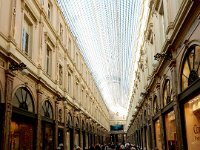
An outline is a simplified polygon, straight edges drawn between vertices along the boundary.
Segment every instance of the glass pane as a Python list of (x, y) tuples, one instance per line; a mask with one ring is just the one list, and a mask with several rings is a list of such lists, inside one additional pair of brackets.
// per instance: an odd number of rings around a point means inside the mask
[(28, 111), (33, 112), (33, 105), (32, 100), (29, 94), (27, 94), (27, 98), (26, 99), (28, 107)]
[(200, 113), (200, 95), (197, 96), (193, 98), (188, 102), (184, 104), (184, 108), (185, 122), (186, 138), (187, 140), (188, 150), (198, 150), (200, 146)]
[(183, 71), (183, 75), (188, 78), (190, 73), (190, 69), (189, 68), (187, 60), (184, 64)]
[(43, 149), (48, 150), (53, 150), (53, 131), (52, 127), (47, 127), (49, 126), (45, 127), (44, 132), (44, 138), (43, 145)]
[(21, 94), (22, 98), (22, 101), (25, 102), (26, 101), (27, 91), (22, 88), (21, 87), (21, 92), (22, 96)]
[(166, 131), (165, 129), (166, 134), (166, 138), (167, 150), (178, 150), (176, 131), (175, 116), (175, 115), (174, 111), (173, 111), (169, 112), (169, 113), (165, 115), (165, 125)]
[[(14, 96), (12, 101), (12, 105), (16, 107), (21, 108), (25, 110), (26, 110), (25, 107), (26, 107), (25, 105), (29, 106), (28, 107), (28, 111), (30, 112), (34, 112), (33, 109), (33, 104), (32, 97), (28, 90), (25, 88), (21, 88), (17, 89), (17, 90)], [(23, 103), (24, 101), (23, 108), (21, 104)]]
[(186, 89), (188, 86), (188, 78), (186, 78), (183, 74), (182, 77), (182, 90)]
[(18, 123), (13, 121), (11, 122), (10, 137), (10, 150), (32, 150), (33, 148), (33, 128), (32, 124), (22, 123)]
[(160, 133), (160, 123), (158, 119), (155, 123), (155, 130), (156, 142), (156, 146), (157, 150), (162, 150), (162, 147)]
[(198, 71), (198, 74), (200, 78), (200, 46), (196, 46), (195, 49), (195, 70)]
[[(96, 81), (98, 87), (102, 89), (101, 94), (107, 105), (115, 114), (118, 112), (119, 116), (123, 117), (127, 110), (127, 101), (129, 93), (131, 86), (133, 75), (134, 62), (136, 61), (136, 56), (139, 55), (138, 51), (134, 51), (137, 39), (138, 31), (138, 22), (140, 22), (141, 15), (143, 6), (147, 6), (147, 1), (143, 2), (140, 0), (131, 0), (133, 1), (125, 0), (93, 0), (83, 0), (78, 2), (71, 0), (57, 0), (60, 7), (71, 29), (76, 41), (80, 46), (80, 50), (82, 54)], [(146, 21), (148, 13), (144, 13), (144, 22)], [(69, 42), (68, 46), (74, 48), (74, 44)], [(77, 58), (76, 53), (73, 57)], [(112, 67), (115, 65), (116, 67)]]
[(167, 103), (167, 89), (165, 87), (164, 92), (164, 107)]
[(194, 69), (194, 50), (192, 50), (189, 55), (188, 58), (189, 58), (189, 62), (188, 62), (191, 68), (191, 70)]

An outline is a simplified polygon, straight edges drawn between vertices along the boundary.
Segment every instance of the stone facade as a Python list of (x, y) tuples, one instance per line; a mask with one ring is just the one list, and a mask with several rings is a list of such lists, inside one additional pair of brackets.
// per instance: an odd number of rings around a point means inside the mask
[(196, 0), (153, 0), (149, 2), (149, 15), (146, 30), (144, 33), (145, 37), (141, 48), (141, 52), (133, 88), (133, 93), (131, 99), (127, 121), (127, 135), (128, 141), (136, 145), (137, 147), (148, 150), (153, 149), (165, 150), (178, 149), (199, 149), (199, 134), (198, 130), (199, 114), (199, 105), (198, 103), (200, 87), (200, 74), (199, 69), (200, 57), (199, 53), (200, 35), (199, 37), (200, 29), (199, 21), (200, 9), (200, 1)]
[[(56, 0), (14, 0), (10, 1), (0, 0), (0, 93), (1, 110), (0, 118), (0, 123), (1, 133), (0, 138), (1, 150), (17, 149), (56, 149), (62, 143), (65, 149), (72, 149), (74, 145), (78, 145), (87, 150), (91, 144), (104, 143), (109, 137), (109, 112), (101, 96), (89, 70), (86, 65), (75, 40), (71, 33), (58, 5)], [(29, 73), (27, 74), (23, 73), (22, 63), (25, 64)], [(24, 138), (33, 140), (26, 143)], [(23, 137), (18, 136), (20, 131), (27, 131), (19, 134)]]

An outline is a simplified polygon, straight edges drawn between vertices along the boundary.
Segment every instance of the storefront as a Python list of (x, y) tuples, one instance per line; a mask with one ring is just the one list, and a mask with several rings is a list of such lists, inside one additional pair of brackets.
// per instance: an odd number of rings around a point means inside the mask
[(21, 87), (16, 90), (12, 102), (13, 109), (12, 107), (12, 116), (10, 130), (10, 139), (9, 150), (16, 150), (20, 149), (33, 150), (35, 145), (33, 144), (35, 143), (34, 140), (35, 134), (34, 136), (35, 130), (34, 126), (35, 122), (34, 105), (32, 97), (28, 89), (24, 87)]
[(58, 147), (63, 147), (64, 140), (63, 133), (63, 129), (62, 128), (58, 128)]
[(178, 149), (177, 140), (176, 128), (175, 119), (175, 114), (173, 110), (171, 111), (166, 114), (165, 115), (165, 119), (164, 117), (165, 123), (165, 138), (167, 150), (174, 150)]
[(53, 150), (54, 148), (54, 127), (53, 114), (53, 110), (51, 104), (47, 99), (46, 102), (45, 100), (42, 106), (42, 131), (41, 129), (42, 133), (42, 149), (45, 150)]
[(188, 50), (185, 55), (185, 57), (182, 65), (181, 78), (181, 89), (182, 93), (179, 96), (180, 101), (181, 103), (182, 121), (184, 133), (183, 134), (185, 138), (184, 139), (184, 146), (189, 150), (194, 150), (199, 149), (200, 145), (200, 78), (199, 80), (200, 74), (200, 46), (194, 45), (188, 49)]

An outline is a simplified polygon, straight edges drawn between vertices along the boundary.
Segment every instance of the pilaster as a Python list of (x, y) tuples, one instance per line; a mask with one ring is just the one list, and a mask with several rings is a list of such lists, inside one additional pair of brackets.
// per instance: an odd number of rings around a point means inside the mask
[(10, 126), (11, 122), (12, 108), (12, 95), (13, 85), (13, 81), (15, 76), (14, 73), (9, 70), (7, 70), (5, 74), (6, 77), (5, 88), (6, 86), (5, 91), (5, 109), (4, 116), (3, 129), (2, 150), (7, 150), (9, 149), (10, 141), (9, 134), (10, 136)]

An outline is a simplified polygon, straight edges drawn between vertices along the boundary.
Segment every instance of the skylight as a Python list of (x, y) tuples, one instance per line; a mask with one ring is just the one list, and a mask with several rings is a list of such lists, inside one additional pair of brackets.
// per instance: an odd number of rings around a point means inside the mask
[(142, 9), (142, 0), (57, 0), (73, 34), (76, 39), (82, 54), (93, 75), (98, 87), (105, 102), (110, 110), (115, 114), (123, 116), (125, 118), (127, 112), (129, 91), (131, 91), (131, 84), (133, 77), (133, 71), (136, 48), (136, 44), (138, 35), (139, 27), (139, 21)]

